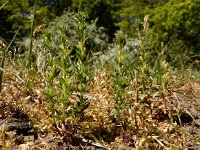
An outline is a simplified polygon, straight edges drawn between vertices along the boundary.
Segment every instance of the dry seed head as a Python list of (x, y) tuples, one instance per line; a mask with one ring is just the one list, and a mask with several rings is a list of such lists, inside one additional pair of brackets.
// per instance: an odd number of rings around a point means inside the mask
[(44, 24), (37, 26), (34, 31), (33, 34), (34, 37), (36, 37), (40, 34), (43, 33), (47, 26), (47, 24)]
[(144, 18), (144, 22), (143, 25), (145, 34), (146, 32), (147, 34), (148, 28), (148, 21), (149, 15), (146, 15)]

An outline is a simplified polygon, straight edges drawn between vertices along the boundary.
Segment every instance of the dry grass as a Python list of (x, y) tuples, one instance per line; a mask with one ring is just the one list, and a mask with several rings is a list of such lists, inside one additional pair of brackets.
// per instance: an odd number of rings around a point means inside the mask
[[(89, 91), (83, 95), (88, 99), (90, 103), (89, 108), (85, 111), (86, 119), (82, 121), (78, 128), (76, 136), (83, 139), (89, 139), (93, 141), (92, 144), (95, 148), (95, 142), (98, 142), (101, 147), (113, 149), (175, 149), (187, 149), (187, 144), (191, 139), (195, 140), (197, 145), (198, 135), (195, 139), (187, 132), (184, 124), (177, 124), (176, 122), (170, 121), (170, 117), (175, 120), (177, 119), (177, 111), (185, 109), (184, 100), (179, 94), (195, 96), (199, 97), (200, 93), (200, 83), (189, 84), (189, 83), (175, 89), (173, 93), (168, 93), (166, 97), (168, 105), (168, 109), (164, 108), (162, 99), (157, 92), (145, 99), (145, 95), (141, 95), (140, 99), (146, 100), (143, 106), (135, 102), (136, 93), (133, 91), (127, 91), (126, 98), (133, 103), (132, 107), (128, 108), (123, 115), (128, 121), (128, 123), (125, 130), (121, 124), (117, 123), (114, 112), (115, 101), (113, 95), (113, 90), (111, 86), (111, 82), (109, 77), (109, 73), (105, 70), (101, 71), (96, 69), (94, 79), (88, 85)], [(46, 98), (44, 94), (45, 84), (42, 76), (38, 76), (34, 81), (33, 88), (28, 90), (25, 88), (28, 80), (28, 74), (22, 73), (13, 75), (8, 72), (4, 74), (3, 87), (1, 95), (1, 100), (8, 105), (19, 109), (27, 114), (33, 122), (36, 134), (44, 136), (35, 141), (28, 141), (19, 145), (19, 148), (26, 149), (49, 149), (50, 144), (57, 144), (51, 142), (58, 138), (58, 144), (62, 139), (55, 130), (51, 116), (49, 114), (45, 108), (45, 102)], [(1, 124), (1, 146), (6, 150), (8, 143), (16, 144), (16, 140), (5, 138), (8, 135)], [(78, 93), (74, 92), (70, 98), (72, 101), (76, 101)], [(51, 141), (47, 138), (51, 135)], [(197, 102), (193, 101), (197, 106)]]

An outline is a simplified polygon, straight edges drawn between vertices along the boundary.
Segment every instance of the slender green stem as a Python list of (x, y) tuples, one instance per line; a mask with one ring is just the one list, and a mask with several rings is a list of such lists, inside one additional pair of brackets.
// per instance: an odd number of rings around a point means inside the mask
[(28, 68), (31, 68), (32, 58), (31, 54), (32, 56), (32, 41), (33, 37), (34, 23), (35, 18), (36, 6), (36, 1), (38, 0), (35, 0), (33, 10), (33, 18), (31, 24), (31, 29), (30, 42), (29, 53), (29, 57), (28, 55), (29, 59), (28, 62), (29, 62), (28, 66), (30, 67)]
[(12, 44), (17, 35), (18, 31), (19, 33), (20, 28), (19, 27), (13, 38), (6, 49), (5, 51), (4, 49), (3, 57), (1, 61), (1, 62), (0, 66), (1, 64), (0, 68), (1, 66), (0, 71), (0, 92), (1, 94), (2, 87), (3, 73), (5, 61), (6, 53), (8, 51)]

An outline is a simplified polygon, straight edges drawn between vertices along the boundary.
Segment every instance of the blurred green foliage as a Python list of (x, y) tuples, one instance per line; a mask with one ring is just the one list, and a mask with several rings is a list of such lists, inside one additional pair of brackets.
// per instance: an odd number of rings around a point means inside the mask
[[(87, 20), (89, 22), (93, 21), (97, 19), (96, 24), (98, 28), (102, 26), (106, 29), (105, 33), (109, 35), (110, 40), (111, 42), (117, 30), (121, 30), (130, 37), (138, 38), (143, 33), (144, 27), (144, 19), (146, 15), (148, 18), (146, 26), (148, 29), (149, 40), (151, 40), (151, 48), (155, 50), (161, 48), (161, 44), (170, 51), (166, 51), (169, 55), (169, 61), (176, 55), (183, 53), (193, 59), (199, 59), (200, 23), (200, 17), (199, 13), (200, 5), (200, 0), (153, 0), (155, 1), (147, 0), (106, 0), (108, 1), (99, 0), (36, 0), (35, 28), (43, 24), (48, 24), (57, 17), (61, 16), (64, 12), (69, 11), (73, 12), (84, 11), (89, 16)], [(18, 27), (20, 27), (20, 31), (19, 38), (29, 36), (31, 31), (31, 21), (33, 18), (33, 10), (34, 0), (17, 0), (19, 1), (10, 0), (0, 11), (0, 36), (7, 40), (11, 40)], [(0, 7), (7, 1), (5, 0), (0, 0)]]
[[(122, 9), (118, 11), (120, 17), (120, 21), (116, 25), (127, 34), (132, 37), (136, 37), (137, 38), (140, 33), (144, 30), (145, 23), (144, 18), (148, 16), (148, 18), (146, 26), (148, 30), (149, 40), (151, 40), (151, 48), (155, 49), (159, 49), (164, 47), (168, 49), (166, 52), (169, 57), (169, 61), (173, 60), (176, 55), (184, 54), (189, 57), (187, 59), (192, 59), (192, 60), (200, 58), (199, 54), (200, 48), (200, 17), (199, 13), (200, 5), (200, 0), (164, 0), (162, 1), (126, 0), (122, 2)], [(186, 59), (185, 57), (181, 56), (180, 55), (179, 59), (183, 58)]]
[[(20, 0), (16, 1), (14, 0), (10, 0), (0, 11), (1, 16), (0, 17), (1, 22), (0, 23), (0, 29), (1, 27), (0, 33), (1, 37), (2, 37), (9, 40), (19, 27), (20, 27), (20, 33), (18, 37), (24, 36), (28, 36), (30, 34), (31, 28), (31, 21), (33, 18), (33, 10), (34, 0), (30, 1)], [(49, 22), (55, 16), (49, 9), (48, 11), (48, 7), (44, 5), (42, 5), (41, 1), (38, 1), (36, 4), (35, 20), (35, 24), (38, 25)], [(2, 0), (0, 3), (0, 5), (1, 5), (6, 2), (6, 0)]]
[(146, 16), (144, 15), (148, 15), (150, 11), (155, 10), (153, 9), (159, 6), (163, 6), (163, 4), (165, 4), (167, 0), (153, 0), (155, 1), (149, 0), (124, 0), (122, 3), (121, 1), (120, 10), (117, 11), (116, 14), (118, 16), (118, 20), (120, 20), (115, 24), (120, 27), (120, 29), (126, 33), (130, 36), (137, 36), (138, 28), (139, 30), (142, 26), (143, 18)]
[(120, 10), (121, 6), (121, 1), (119, 0), (105, 0), (107, 1), (101, 0), (74, 0), (72, 5), (74, 10), (80, 10), (86, 12), (89, 16), (89, 20), (96, 20), (94, 19), (98, 18), (97, 24), (99, 27), (102, 26), (106, 28), (107, 29), (106, 33), (112, 38), (114, 37), (114, 32), (120, 28), (116, 26), (115, 23), (117, 21), (116, 16), (116, 12)]
[(200, 52), (200, 42), (199, 44), (200, 38), (200, 15), (199, 11), (200, 7), (200, 1), (198, 0), (171, 0), (163, 6), (159, 6), (152, 11), (151, 10), (150, 25), (151, 32), (150, 33), (153, 38), (160, 42), (165, 42), (163, 43), (169, 44), (170, 43), (172, 39), (176, 41), (182, 41), (184, 44), (188, 49), (193, 49), (194, 53)]
[[(94, 20), (97, 18), (99, 18), (97, 23), (99, 27), (103, 26), (107, 29), (107, 33), (112, 36), (117, 28), (114, 24), (114, 17), (112, 13), (116, 10), (115, 4), (117, 4), (117, 0), (110, 0), (105, 2), (102, 0), (89, 1), (87, 0), (73, 0), (75, 1), (69, 0), (36, 0), (36, 10), (34, 23), (35, 21), (35, 27), (36, 27), (42, 24), (47, 24), (55, 18), (62, 15), (65, 11), (69, 10), (77, 12), (78, 11), (83, 11), (89, 15), (88, 20)], [(1, 22), (0, 23), (1, 30), (0, 31), (0, 35), (5, 39), (11, 39), (18, 27), (22, 28), (19, 37), (29, 36), (31, 29), (31, 19), (33, 19), (33, 12), (34, 0), (17, 0), (19, 1), (10, 0), (0, 11), (1, 16), (0, 17)], [(2, 6), (7, 0), (0, 1), (0, 6)]]

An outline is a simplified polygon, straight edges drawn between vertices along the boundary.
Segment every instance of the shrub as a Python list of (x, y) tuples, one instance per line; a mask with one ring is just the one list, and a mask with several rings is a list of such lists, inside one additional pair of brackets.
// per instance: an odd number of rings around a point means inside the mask
[[(163, 6), (159, 6), (150, 12), (150, 35), (152, 38), (152, 42), (155, 42), (155, 44), (160, 45), (161, 42), (168, 46), (168, 53), (169, 53), (171, 57), (171, 52), (173, 55), (170, 60), (173, 60), (173, 57), (181, 53), (186, 53), (186, 55), (190, 57), (196, 55), (196, 58), (200, 58), (198, 52), (199, 54), (200, 46), (200, 18), (198, 14), (200, 7), (200, 2), (197, 0), (171, 0)], [(178, 48), (173, 48), (169, 45), (172, 45)], [(172, 42), (175, 41), (177, 42)]]

